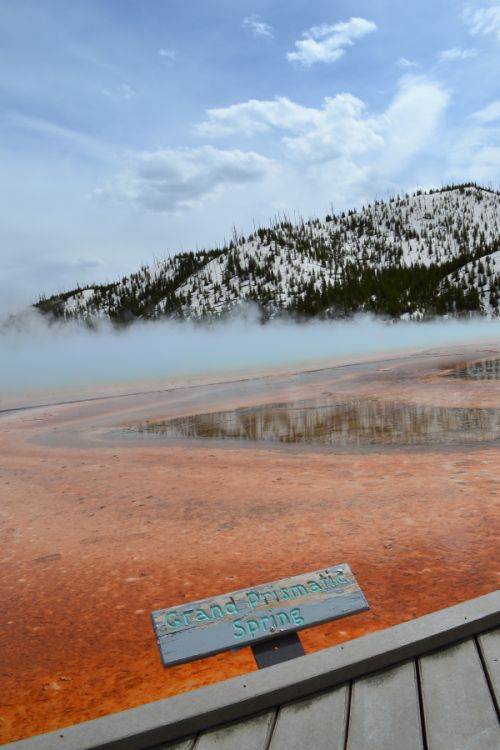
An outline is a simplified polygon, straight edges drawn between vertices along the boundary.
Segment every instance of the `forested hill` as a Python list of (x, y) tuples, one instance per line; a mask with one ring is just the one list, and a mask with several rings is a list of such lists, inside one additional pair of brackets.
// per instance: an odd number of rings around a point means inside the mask
[(229, 244), (221, 248), (193, 253), (181, 253), (154, 265), (147, 266), (116, 283), (79, 288), (48, 298), (41, 298), (35, 306), (43, 313), (59, 319), (85, 319), (108, 318), (117, 323), (166, 317), (197, 319), (219, 317), (250, 301), (258, 305), (264, 319), (290, 313), (301, 316), (344, 317), (360, 311), (398, 318), (417, 319), (436, 316), (478, 313), (494, 317), (500, 313), (500, 193), (471, 184), (463, 184), (432, 191), (394, 197), (387, 201), (376, 201), (362, 209), (293, 224), (288, 219), (280, 219), (246, 237), (235, 236)]

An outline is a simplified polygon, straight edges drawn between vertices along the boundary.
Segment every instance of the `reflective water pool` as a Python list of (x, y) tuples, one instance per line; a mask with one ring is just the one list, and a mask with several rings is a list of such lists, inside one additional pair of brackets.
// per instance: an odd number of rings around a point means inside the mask
[(492, 359), (468, 362), (463, 366), (457, 367), (450, 373), (452, 377), (459, 378), (469, 378), (483, 380), (500, 380), (500, 359), (496, 359)]
[(320, 399), (257, 406), (156, 421), (146, 421), (127, 429), (127, 433), (178, 439), (224, 439), (286, 443), (312, 443), (336, 446), (371, 445), (418, 445), (488, 441), (500, 439), (500, 410), (484, 408), (450, 408), (368, 400), (344, 401)]

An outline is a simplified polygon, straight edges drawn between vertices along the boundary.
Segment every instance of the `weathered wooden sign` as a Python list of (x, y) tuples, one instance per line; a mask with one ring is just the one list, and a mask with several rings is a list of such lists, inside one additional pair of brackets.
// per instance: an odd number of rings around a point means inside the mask
[(369, 606), (348, 565), (343, 564), (211, 598), (159, 610), (152, 613), (153, 624), (164, 666), (171, 666), (227, 650), (249, 645), (324, 622), (367, 610)]

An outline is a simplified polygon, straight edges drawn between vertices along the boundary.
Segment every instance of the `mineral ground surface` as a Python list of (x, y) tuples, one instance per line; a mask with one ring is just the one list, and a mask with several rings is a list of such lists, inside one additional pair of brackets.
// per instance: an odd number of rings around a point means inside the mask
[(499, 440), (459, 441), (413, 445), (375, 443), (367, 445), (278, 444), (259, 440), (172, 438), (133, 432), (141, 422), (309, 399), (461, 408), (497, 409), (500, 405), (500, 381), (448, 377), (460, 363), (499, 356), (495, 344), (487, 348), (457, 347), (321, 367), (313, 370), (208, 383), (176, 383), (127, 395), (122, 392), (100, 400), (88, 394), (82, 402), (34, 407), (0, 413), (0, 599), (3, 607), (0, 628), (0, 740), (6, 742), (87, 720), (248, 672), (257, 668), (249, 648), (166, 669), (162, 667), (150, 620), (151, 611), (348, 561), (369, 602), (369, 612), (302, 631), (301, 640), (309, 653), (497, 589), (500, 577)]

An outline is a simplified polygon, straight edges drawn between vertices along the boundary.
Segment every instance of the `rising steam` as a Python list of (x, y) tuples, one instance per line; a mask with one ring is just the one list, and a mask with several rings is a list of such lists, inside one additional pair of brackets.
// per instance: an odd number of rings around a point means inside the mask
[(303, 323), (281, 320), (262, 325), (250, 315), (223, 323), (204, 325), (167, 321), (137, 323), (123, 330), (117, 330), (107, 324), (101, 324), (96, 331), (77, 323), (50, 326), (34, 313), (19, 326), (0, 328), (0, 350), (1, 354), (0, 393), (2, 397), (36, 391), (60, 392), (72, 388), (133, 384), (181, 376), (209, 375), (231, 371), (243, 371), (250, 374), (258, 369), (291, 366), (352, 356), (369, 355), (405, 348), (427, 347), (473, 343), (483, 338), (500, 340), (500, 322), (481, 319), (466, 321), (444, 321), (429, 323), (389, 323), (360, 316), (351, 321), (318, 321)]

